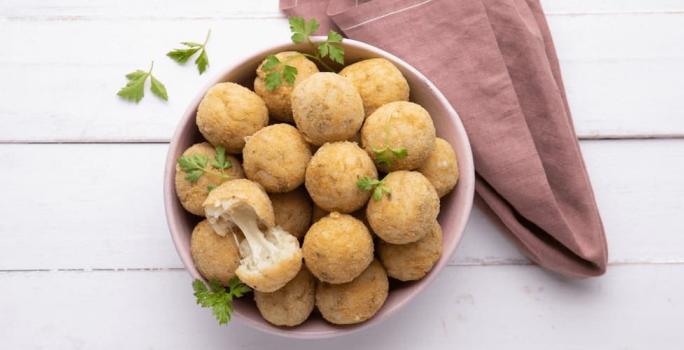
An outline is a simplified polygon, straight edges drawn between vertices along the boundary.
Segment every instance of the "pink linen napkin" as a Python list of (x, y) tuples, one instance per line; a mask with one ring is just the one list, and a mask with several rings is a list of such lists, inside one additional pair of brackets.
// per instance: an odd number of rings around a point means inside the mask
[(510, 236), (529, 259), (543, 267), (563, 275), (575, 277), (597, 276), (605, 273), (607, 262), (607, 245), (602, 224), (576, 137), (551, 36), (539, 0), (369, 0), (281, 0), (281, 8), (289, 15), (316, 17), (321, 23), (321, 34), (332, 28), (351, 38), (366, 42), (393, 53), (423, 72), (446, 96), (459, 114), (468, 132), (474, 154), (477, 176), (476, 191), (509, 230)]

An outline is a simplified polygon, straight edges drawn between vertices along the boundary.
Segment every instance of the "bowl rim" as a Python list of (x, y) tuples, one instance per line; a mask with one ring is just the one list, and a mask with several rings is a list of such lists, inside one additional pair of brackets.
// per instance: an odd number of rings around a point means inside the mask
[[(296, 327), (291, 329), (272, 326), (264, 320), (259, 322), (245, 316), (237, 309), (232, 313), (233, 318), (244, 324), (269, 334), (290, 338), (307, 339), (329, 338), (352, 334), (376, 325), (393, 316), (432, 283), (441, 270), (445, 267), (461, 241), (463, 232), (469, 220), (474, 198), (475, 176), (472, 151), (468, 136), (459, 115), (438, 88), (424, 75), (417, 69), (397, 56), (372, 45), (345, 37), (342, 44), (368, 51), (387, 59), (407, 70), (423, 81), (430, 91), (448, 112), (449, 119), (455, 124), (456, 137), (462, 140), (465, 152), (458, 157), (466, 166), (459, 166), (459, 181), (458, 185), (465, 194), (464, 220), (453, 230), (458, 236), (449, 247), (444, 246), (443, 251), (449, 252), (448, 256), (439, 260), (430, 273), (416, 284), (410, 296), (396, 303), (383, 315), (383, 319), (372, 318), (365, 322), (349, 327), (332, 329), (314, 333), (298, 331)], [(174, 151), (178, 148), (181, 135), (186, 131), (188, 122), (195, 117), (197, 107), (210, 87), (224, 81), (224, 77), (232, 71), (250, 62), (256, 57), (264, 57), (269, 54), (292, 49), (297, 45), (289, 41), (280, 41), (275, 44), (251, 54), (247, 54), (218, 70), (189, 103), (177, 125), (168, 146), (163, 184), (165, 215), (174, 247), (186, 270), (194, 278), (203, 279), (196, 269), (189, 252), (182, 252), (177, 239), (181, 230), (173, 219), (175, 215), (171, 203), (177, 200), (175, 193), (175, 173), (176, 160)], [(312, 36), (310, 40), (314, 43), (325, 41), (326, 36)]]

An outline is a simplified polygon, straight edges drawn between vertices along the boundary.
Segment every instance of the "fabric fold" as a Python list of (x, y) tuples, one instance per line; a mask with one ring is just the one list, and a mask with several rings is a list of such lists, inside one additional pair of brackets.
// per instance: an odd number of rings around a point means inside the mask
[(460, 115), (471, 141), (477, 174), (476, 191), (507, 228), (512, 239), (531, 260), (543, 267), (567, 276), (579, 277), (600, 275), (605, 272), (607, 260), (607, 244), (593, 193), (576, 138), (563, 86), (557, 57), (541, 7), (537, 0), (373, 0), (367, 1), (339, 0), (319, 1), (309, 0), (304, 3), (317, 3), (314, 11), (312, 5), (283, 8), (287, 14), (312, 17), (331, 22), (348, 37), (375, 45), (402, 58), (425, 74), (444, 94)]

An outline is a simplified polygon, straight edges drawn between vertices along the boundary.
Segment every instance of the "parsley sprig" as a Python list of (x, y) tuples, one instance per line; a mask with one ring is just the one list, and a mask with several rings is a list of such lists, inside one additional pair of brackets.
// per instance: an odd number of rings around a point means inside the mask
[(266, 87), (269, 91), (273, 91), (285, 81), (291, 85), (294, 84), (295, 79), (298, 72), (296, 67), (285, 64), (287, 62), (282, 62), (274, 55), (270, 55), (266, 57), (265, 63), (261, 67), (267, 74), (265, 78)]
[(211, 33), (211, 29), (207, 33), (204, 43), (190, 42), (180, 42), (186, 48), (181, 48), (175, 49), (167, 53), (168, 57), (181, 64), (185, 63), (194, 55), (199, 51), (201, 53), (197, 57), (194, 62), (198, 70), (200, 75), (205, 72), (209, 64), (208, 54), (207, 56), (206, 46), (209, 40)]
[(384, 184), (385, 179), (381, 180), (375, 179), (367, 176), (358, 180), (356, 184), (358, 188), (362, 190), (367, 192), (372, 191), (372, 198), (376, 201), (380, 201), (385, 194), (390, 195), (392, 190)]
[(385, 123), (384, 128), (384, 145), (380, 147), (371, 146), (371, 149), (375, 156), (375, 161), (380, 165), (391, 166), (394, 161), (408, 157), (408, 150), (402, 146), (394, 148), (389, 146), (389, 137), (391, 125), (391, 121), (396, 111), (394, 111), (390, 115)]
[(192, 284), (197, 304), (205, 308), (211, 308), (213, 313), (220, 325), (228, 323), (231, 319), (231, 315), (233, 311), (233, 307), (232, 302), (234, 298), (240, 298), (251, 290), (248, 286), (242, 283), (237, 277), (233, 277), (229, 282), (228, 288), (225, 288), (216, 281), (209, 281), (209, 288), (202, 280), (195, 279)]
[[(197, 182), (201, 176), (207, 173), (226, 179), (231, 177), (223, 172), (224, 170), (232, 167), (232, 163), (226, 159), (225, 150), (224, 146), (217, 146), (216, 149), (214, 159), (210, 162), (207, 156), (202, 154), (197, 154), (179, 157), (177, 162), (182, 171), (186, 173), (185, 179), (193, 183)], [(217, 171), (213, 170), (212, 167), (219, 170)], [(210, 191), (214, 188), (207, 188)], [(211, 168), (207, 166), (211, 164)]]
[(319, 28), (319, 23), (314, 17), (308, 21), (301, 17), (294, 16), (289, 18), (289, 23), (292, 34), (291, 39), (294, 43), (308, 43), (313, 49), (315, 54), (302, 53), (303, 55), (318, 62), (325, 68), (330, 71), (335, 71), (322, 59), (327, 57), (332, 61), (342, 65), (344, 64), (344, 50), (341, 44), (343, 39), (341, 35), (333, 30), (329, 31), (326, 40), (317, 46), (311, 41), (310, 36), (314, 34)]
[(130, 73), (125, 76), (128, 81), (126, 85), (117, 92), (117, 95), (128, 101), (133, 101), (137, 103), (144, 97), (144, 92), (145, 84), (148, 78), (151, 78), (151, 82), (150, 89), (152, 93), (165, 101), (168, 101), (168, 95), (165, 87), (152, 73), (154, 62), (152, 61), (148, 71), (138, 70)]
[(405, 158), (408, 154), (408, 150), (404, 147), (392, 148), (388, 146), (385, 146), (380, 148), (370, 147), (375, 155), (375, 159), (378, 163), (382, 165), (391, 166), (394, 161), (400, 159)]

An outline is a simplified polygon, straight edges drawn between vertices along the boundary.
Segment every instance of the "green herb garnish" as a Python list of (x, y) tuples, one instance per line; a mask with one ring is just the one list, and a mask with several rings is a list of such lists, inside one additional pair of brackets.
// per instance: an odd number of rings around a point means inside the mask
[(228, 323), (231, 319), (231, 314), (233, 310), (232, 302), (234, 298), (240, 298), (251, 290), (248, 286), (242, 283), (237, 277), (233, 277), (229, 282), (228, 288), (225, 288), (216, 281), (209, 281), (209, 289), (202, 280), (195, 279), (192, 284), (197, 304), (205, 308), (211, 308), (213, 313), (220, 325)]
[(296, 67), (285, 64), (278, 59), (275, 55), (268, 55), (262, 67), (262, 68), (267, 74), (265, 78), (266, 87), (269, 91), (273, 91), (285, 81), (291, 85), (293, 85), (298, 72)]
[(391, 121), (394, 116), (395, 110), (390, 115), (384, 125), (384, 136), (384, 145), (380, 147), (375, 147), (371, 146), (371, 149), (374, 154), (374, 158), (377, 163), (381, 165), (391, 166), (395, 160), (406, 158), (408, 155), (408, 150), (404, 147), (398, 147), (394, 148), (389, 146), (389, 141), (391, 125)]
[(386, 146), (381, 148), (371, 147), (373, 152), (375, 155), (375, 159), (378, 163), (382, 165), (391, 166), (394, 161), (400, 159), (404, 158), (408, 155), (408, 151), (405, 147), (391, 148)]
[(318, 46), (318, 51), (321, 57), (329, 57), (333, 61), (340, 64), (344, 65), (344, 50), (341, 45), (343, 38), (340, 34), (333, 31), (329, 31), (326, 41), (322, 43)]
[(332, 61), (342, 65), (344, 64), (344, 50), (341, 44), (343, 39), (341, 35), (333, 30), (329, 31), (326, 40), (316, 46), (309, 37), (314, 34), (319, 28), (319, 24), (317, 20), (313, 18), (308, 21), (301, 17), (294, 16), (289, 18), (289, 23), (292, 34), (290, 39), (295, 43), (307, 43), (312, 47), (315, 54), (311, 54), (303, 53), (303, 55), (318, 62), (325, 68), (330, 71), (335, 71), (322, 59), (327, 57)]
[[(215, 175), (225, 179), (231, 178), (222, 171), (232, 167), (232, 163), (226, 159), (225, 148), (217, 145), (214, 158), (210, 163), (207, 156), (202, 154), (197, 154), (179, 157), (177, 162), (182, 171), (186, 173), (185, 179), (193, 183), (197, 182), (201, 176), (207, 173)], [(211, 167), (207, 167), (208, 163), (214, 168), (220, 170), (215, 172)]]
[(168, 57), (181, 64), (185, 63), (194, 55), (199, 51), (200, 53), (194, 62), (200, 74), (204, 73), (209, 64), (208, 56), (206, 50), (206, 46), (210, 38), (211, 30), (208, 30), (204, 43), (190, 42), (181, 42), (186, 48), (175, 49), (167, 53)]
[(391, 190), (385, 185), (384, 180), (373, 179), (373, 178), (367, 176), (358, 180), (356, 184), (358, 188), (362, 190), (367, 192), (372, 191), (372, 196), (373, 200), (377, 201), (381, 200), (384, 194), (391, 195)]
[(153, 61), (148, 71), (138, 70), (130, 73), (125, 76), (128, 81), (126, 85), (117, 92), (117, 95), (126, 100), (133, 101), (137, 103), (144, 97), (144, 92), (145, 84), (148, 78), (151, 78), (151, 82), (150, 89), (152, 93), (165, 101), (168, 101), (168, 95), (165, 87), (156, 77), (152, 75), (152, 70), (154, 65)]
[(232, 167), (232, 163), (228, 160), (226, 158), (226, 152), (224, 147), (219, 145), (215, 149), (215, 158), (211, 161), (212, 166), (218, 169), (227, 169)]

